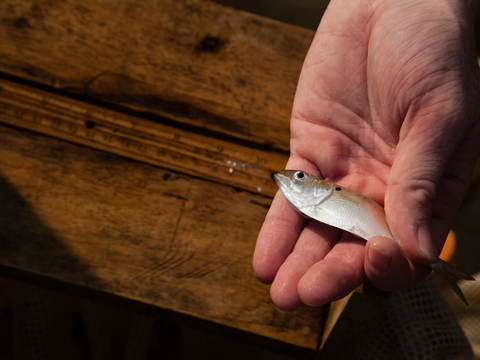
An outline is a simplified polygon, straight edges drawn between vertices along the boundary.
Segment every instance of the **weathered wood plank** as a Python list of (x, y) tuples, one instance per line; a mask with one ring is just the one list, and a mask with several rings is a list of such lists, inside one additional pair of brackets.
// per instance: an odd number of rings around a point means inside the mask
[(287, 151), (289, 147), (289, 121), (294, 92), (302, 63), (314, 32), (247, 13), (241, 12), (203, 0), (123, 1), (68, 0), (56, 3), (46, 0), (2, 0), (0, 6), (0, 71), (66, 90), (138, 110), (151, 112), (192, 125)]
[(310, 349), (315, 349), (320, 331), (321, 309), (305, 308), (288, 315), (279, 313), (271, 303), (267, 287), (259, 283), (253, 274), (251, 259), (256, 237), (271, 200), (266, 197), (178, 174), (148, 165), (126, 160), (117, 156), (2, 125), (0, 131), (0, 272), (21, 272), (74, 284), (189, 315)]
[(287, 156), (257, 150), (223, 141), (116, 112), (99, 107), (0, 79), (0, 122), (2, 122), (110, 152), (176, 171), (205, 178), (209, 180), (219, 182), (273, 197), (278, 188), (271, 178), (273, 173), (283, 169), (287, 161)]
[[(251, 258), (255, 239), (269, 204), (267, 198), (148, 166), (126, 161), (110, 155), (2, 126), (0, 132), (0, 201), (0, 224), (5, 230), (0, 237), (0, 269), (18, 270), (83, 286), (219, 323), (311, 349), (316, 348), (320, 322), (319, 310), (305, 308), (287, 316), (276, 312), (269, 299), (268, 289), (257, 282), (251, 271)], [(270, 149), (288, 151), (290, 110), (298, 74), (314, 32), (225, 8), (202, 0), (122, 1), (67, 0), (54, 4), (47, 0), (3, 0), (0, 5), (0, 71), (88, 97), (165, 117), (213, 132), (251, 141)], [(336, 321), (358, 326), (355, 313), (343, 313)], [(116, 148), (117, 154), (148, 162), (149, 158)], [(33, 119), (8, 113), (12, 123)], [(166, 128), (156, 134), (172, 147)], [(82, 118), (88, 114), (74, 111), (62, 119)], [(38, 104), (51, 116), (52, 103)], [(187, 166), (181, 171), (194, 175), (195, 168)], [(351, 295), (346, 303), (354, 305), (357, 297)], [(341, 340), (341, 332), (326, 332)], [(60, 136), (53, 125), (49, 134)], [(104, 144), (98, 149), (113, 151)], [(145, 131), (140, 136), (150, 138)]]

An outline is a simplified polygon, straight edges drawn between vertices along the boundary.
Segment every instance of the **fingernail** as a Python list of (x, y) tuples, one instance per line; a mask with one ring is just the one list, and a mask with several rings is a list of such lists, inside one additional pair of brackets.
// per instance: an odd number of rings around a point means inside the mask
[(383, 272), (387, 271), (390, 267), (391, 263), (391, 256), (389, 252), (379, 246), (381, 245), (376, 243), (371, 243), (369, 247), (368, 256), (368, 260), (373, 267), (379, 272)]
[(276, 310), (281, 313), (284, 314), (288, 314), (292, 312), (290, 311), (282, 310), (276, 306), (275, 305)]
[(417, 245), (419, 249), (432, 263), (436, 262), (438, 258), (438, 254), (434, 243), (431, 234), (430, 226), (427, 223), (423, 222), (418, 225), (417, 230)]

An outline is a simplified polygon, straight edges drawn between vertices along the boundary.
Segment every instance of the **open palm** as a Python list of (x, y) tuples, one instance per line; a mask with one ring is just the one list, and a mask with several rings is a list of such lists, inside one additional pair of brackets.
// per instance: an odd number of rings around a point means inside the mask
[(466, 8), (465, 1), (397, 1), (333, 0), (323, 18), (304, 64), (296, 93), (291, 122), (291, 155), (287, 168), (304, 170), (361, 193), (384, 205), (388, 223), (396, 241), (378, 237), (366, 242), (356, 237), (311, 220), (307, 221), (294, 211), (280, 192), (275, 198), (258, 239), (254, 259), (254, 268), (259, 279), (266, 283), (273, 282), (271, 290), (272, 298), (278, 309), (291, 311), (302, 302), (312, 305), (320, 305), (346, 295), (367, 278), (375, 285), (386, 290), (400, 289), (415, 284), (428, 274), (429, 268), (424, 265), (435, 262), (457, 209), (467, 192), (472, 171), (480, 149), (479, 98), (478, 84), (479, 73), (474, 50), (473, 26), (476, 8)]

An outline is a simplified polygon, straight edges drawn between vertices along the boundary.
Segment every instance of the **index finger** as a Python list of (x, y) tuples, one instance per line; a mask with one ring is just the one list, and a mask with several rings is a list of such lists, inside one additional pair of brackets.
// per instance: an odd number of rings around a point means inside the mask
[(278, 191), (266, 216), (265, 220), (258, 237), (253, 258), (253, 263), (254, 271), (259, 280), (265, 283), (271, 283), (274, 279), (278, 270), (292, 251), (302, 229), (306, 219), (296, 211), (292, 207), (280, 191)]

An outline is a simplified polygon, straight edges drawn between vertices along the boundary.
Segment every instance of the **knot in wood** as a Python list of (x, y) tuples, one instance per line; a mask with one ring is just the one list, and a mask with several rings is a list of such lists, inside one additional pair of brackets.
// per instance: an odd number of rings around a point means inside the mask
[(224, 45), (226, 41), (223, 40), (218, 37), (210, 36), (212, 35), (208, 35), (200, 41), (201, 42), (197, 44), (196, 49), (197, 51), (214, 53), (218, 52), (220, 48)]

